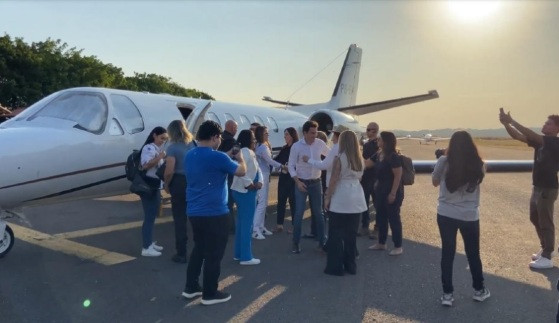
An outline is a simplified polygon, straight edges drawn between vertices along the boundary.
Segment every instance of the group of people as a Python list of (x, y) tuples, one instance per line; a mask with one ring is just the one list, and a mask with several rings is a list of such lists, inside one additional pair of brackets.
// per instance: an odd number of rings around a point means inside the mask
[[(378, 136), (379, 126), (373, 122), (367, 126), (368, 141), (361, 148), (356, 134), (341, 125), (332, 129), (332, 146), (317, 138), (318, 124), (309, 120), (303, 125), (301, 140), (295, 128), (287, 128), (284, 132), (285, 144), (276, 157), (272, 158), (267, 127), (257, 124), (240, 132), (235, 140), (238, 125), (231, 119), (225, 125), (225, 132), (214, 120), (202, 123), (194, 140), (181, 120), (175, 120), (166, 129), (159, 127), (153, 128), (142, 149), (141, 163), (154, 193), (140, 195), (145, 217), (142, 229), (143, 243), (142, 256), (160, 256), (162, 247), (152, 241), (153, 224), (161, 199), (156, 169), (166, 160), (163, 188), (171, 194), (177, 252), (172, 261), (188, 263), (184, 297), (191, 298), (202, 295), (202, 304), (209, 305), (227, 301), (232, 296), (217, 289), (221, 262), (231, 228), (235, 233), (234, 259), (242, 265), (257, 265), (261, 261), (252, 255), (252, 239), (261, 240), (275, 232), (292, 232), (292, 253), (301, 254), (302, 221), (308, 197), (314, 236), (318, 244), (316, 249), (327, 254), (325, 273), (331, 275), (357, 274), (356, 259), (358, 255), (356, 240), (358, 233), (369, 235), (369, 200), (372, 196), (376, 216), (375, 231), (379, 240), (368, 249), (380, 251), (387, 249), (388, 228), (391, 229), (394, 247), (388, 255), (397, 256), (403, 253), (403, 238), (400, 211), (404, 198), (402, 159), (396, 148), (397, 141), (394, 133), (383, 131)], [(432, 176), (432, 184), (439, 189), (437, 219), (442, 245), (441, 265), (443, 292), (440, 304), (451, 307), (454, 300), (452, 278), (457, 232), (461, 232), (473, 280), (474, 300), (483, 301), (491, 295), (485, 286), (480, 253), (480, 235), (479, 214), (480, 186), (485, 174), (484, 163), (470, 134), (465, 131), (457, 131), (451, 137), (448, 147), (437, 161)], [(553, 205), (557, 195), (557, 173), (559, 165), (559, 116), (550, 116), (542, 130), (542, 136), (522, 126), (501, 110), (499, 118), (511, 136), (534, 147), (534, 188), (530, 204), (530, 219), (537, 231), (542, 250), (532, 256), (530, 267), (538, 269), (553, 267), (551, 259), (554, 247)], [(273, 169), (279, 170), (278, 188), (277, 225), (271, 232), (264, 225), (268, 197), (270, 174)], [(186, 220), (188, 215), (192, 226), (194, 246), (188, 261), (186, 255)], [(286, 205), (289, 200), (293, 226), (285, 228)], [(321, 170), (326, 170), (326, 191), (321, 184)], [(168, 136), (171, 142), (165, 153), (162, 147)], [(231, 216), (232, 204), (236, 204), (236, 218)], [(204, 273), (202, 286), (198, 281), (203, 266)]]

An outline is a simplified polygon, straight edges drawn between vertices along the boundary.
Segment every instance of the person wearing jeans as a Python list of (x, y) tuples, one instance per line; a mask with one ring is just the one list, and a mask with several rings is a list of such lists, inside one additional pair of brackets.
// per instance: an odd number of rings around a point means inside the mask
[[(295, 183), (285, 167), (280, 173), (278, 178), (277, 209), (277, 225), (273, 232), (282, 232), (284, 229), (284, 222), (286, 210), (286, 206), (288, 199), (290, 206), (290, 212), (292, 216), (291, 226), (293, 226), (293, 216), (295, 209), (295, 199), (294, 197)], [(290, 127), (284, 130), (284, 137), (286, 144), (281, 149), (278, 155), (273, 159), (283, 165), (287, 165), (292, 145), (299, 140), (298, 134), (296, 128)], [(292, 232), (292, 228), (288, 228), (288, 232)]]
[(161, 201), (160, 188), (161, 182), (156, 173), (157, 168), (163, 164), (163, 160), (165, 153), (163, 146), (168, 137), (166, 129), (159, 126), (153, 129), (148, 136), (141, 150), (140, 164), (145, 173), (144, 178), (145, 182), (151, 187), (151, 192), (140, 194), (144, 215), (144, 219), (142, 227), (142, 247), (141, 256), (152, 257), (160, 256), (163, 248), (152, 241), (153, 230), (155, 219), (158, 213)]
[(402, 226), (400, 214), (400, 210), (404, 197), (404, 190), (401, 179), (402, 175), (402, 161), (396, 150), (396, 136), (391, 132), (382, 131), (378, 142), (380, 150), (364, 163), (369, 167), (375, 167), (377, 181), (375, 187), (376, 203), (376, 221), (379, 233), (378, 239), (378, 243), (369, 247), (370, 250), (386, 250), (386, 243), (389, 225), (392, 232), (392, 239), (395, 247), (390, 251), (389, 255), (394, 256), (403, 254), (402, 241)]
[(473, 282), (472, 287), (476, 290), (480, 290), (484, 288), (482, 268), (482, 264), (480, 256), (480, 229), (479, 220), (473, 221), (464, 221), (437, 214), (437, 221), (442, 243), (442, 255), (441, 260), (442, 278), (443, 292), (448, 294), (453, 292), (452, 276), (453, 270), (453, 263), (456, 251), (456, 239), (458, 230), (463, 238), (465, 251), (468, 261)]
[[(231, 299), (231, 295), (217, 290), (221, 262), (228, 239), (229, 223), (227, 176), (231, 174), (237, 176), (244, 176), (246, 172), (246, 166), (241, 154), (237, 153), (232, 149), (227, 154), (216, 150), (221, 142), (221, 126), (214, 121), (208, 120), (201, 124), (197, 132), (198, 146), (192, 149), (186, 154), (184, 163), (187, 183), (187, 213), (191, 223), (193, 231), (194, 247), (191, 254), (187, 268), (185, 289), (182, 295), (187, 298), (191, 298), (202, 295), (202, 305), (210, 305), (225, 302)], [(199, 283), (199, 276), (204, 266), (203, 289)], [(231, 157), (236, 158), (236, 163)]]
[(442, 242), (441, 267), (441, 278), (443, 290), (441, 301), (442, 306), (452, 306), (454, 299), (453, 294), (454, 290), (452, 282), (454, 256), (456, 252), (456, 235), (459, 230), (462, 236), (473, 282), (472, 286), (474, 290), (473, 299), (480, 302), (490, 297), (490, 292), (484, 285), (484, 281), (480, 251), (480, 225), (479, 221), (480, 185), (484, 177), (485, 169), (476, 147), (469, 133), (465, 131), (457, 131), (452, 136), (444, 156), (439, 157), (432, 174), (432, 182), (435, 187), (439, 186), (439, 194), (437, 212), (437, 221)]
[(292, 145), (288, 165), (290, 175), (294, 180), (296, 185), (295, 190), (295, 212), (293, 222), (294, 227), (292, 253), (298, 253), (302, 252), (299, 245), (301, 236), (302, 222), (303, 214), (305, 210), (307, 196), (309, 197), (311, 210), (317, 217), (317, 228), (316, 237), (319, 243), (319, 248), (323, 248), (326, 240), (324, 229), (324, 219), (322, 207), (322, 194), (321, 173), (320, 169), (314, 167), (304, 161), (303, 156), (307, 156), (310, 159), (320, 159), (321, 155), (326, 156), (330, 150), (322, 140), (316, 139), (317, 135), (318, 125), (315, 121), (307, 121), (303, 126), (303, 139)]
[(263, 177), (255, 155), (253, 151), (255, 144), (255, 139), (254, 135), (250, 130), (246, 129), (241, 131), (238, 137), (238, 142), (241, 148), (239, 153), (243, 155), (247, 168), (245, 176), (234, 176), (231, 189), (238, 207), (238, 216), (236, 224), (236, 229), (234, 253), (234, 260), (240, 260), (240, 265), (256, 265), (260, 263), (260, 259), (254, 258), (252, 254), (252, 232), (253, 222), (256, 206), (256, 196), (257, 192), (262, 186)]
[(173, 120), (169, 125), (167, 129), (171, 144), (167, 147), (165, 160), (166, 164), (164, 175), (164, 185), (165, 191), (171, 195), (172, 212), (175, 232), (175, 242), (176, 254), (171, 258), (173, 262), (182, 263), (187, 263), (187, 240), (188, 242), (187, 229), (186, 200), (186, 181), (183, 164), (185, 154), (195, 146), (192, 135), (187, 129), (184, 120)]

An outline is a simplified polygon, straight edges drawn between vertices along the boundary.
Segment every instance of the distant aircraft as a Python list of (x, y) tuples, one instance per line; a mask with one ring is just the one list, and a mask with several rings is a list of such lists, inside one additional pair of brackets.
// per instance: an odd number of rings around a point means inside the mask
[(407, 137), (396, 138), (399, 140), (415, 140), (419, 142), (419, 144), (425, 143), (426, 144), (430, 142), (434, 142), (435, 144), (439, 141), (451, 140), (450, 139), (450, 137), (434, 137), (432, 134), (428, 133), (421, 137), (422, 138), (413, 137), (410, 135), (405, 136)]
[[(124, 163), (131, 150), (140, 148), (148, 133), (156, 126), (167, 126), (172, 120), (185, 119), (189, 130), (194, 133), (204, 120), (213, 120), (224, 126), (226, 121), (232, 119), (238, 122), (239, 130), (248, 129), (251, 122), (258, 122), (270, 129), (270, 141), (275, 151), (284, 145), (283, 130), (288, 127), (295, 127), (300, 130), (305, 121), (314, 119), (319, 125), (319, 129), (328, 132), (336, 125), (342, 125), (361, 134), (364, 129), (353, 116), (384, 110), (399, 106), (439, 98), (436, 89), (424, 94), (380, 102), (355, 105), (362, 50), (353, 43), (349, 48), (330, 101), (325, 103), (306, 105), (287, 104), (284, 108), (261, 107), (160, 94), (153, 94), (102, 88), (73, 88), (53, 93), (34, 104), (15, 117), (0, 124), (0, 166), (0, 210), (12, 210), (16, 207), (129, 193), (129, 182), (125, 179)], [(10, 235), (0, 219), (0, 256), (7, 251), (2, 249)]]

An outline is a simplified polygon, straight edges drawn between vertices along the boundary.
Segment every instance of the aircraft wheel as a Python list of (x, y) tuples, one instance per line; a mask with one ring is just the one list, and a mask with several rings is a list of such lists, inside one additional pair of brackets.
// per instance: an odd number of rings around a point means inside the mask
[(14, 235), (12, 229), (8, 226), (7, 225), (3, 237), (0, 237), (0, 258), (4, 257), (10, 250), (13, 246), (14, 242)]

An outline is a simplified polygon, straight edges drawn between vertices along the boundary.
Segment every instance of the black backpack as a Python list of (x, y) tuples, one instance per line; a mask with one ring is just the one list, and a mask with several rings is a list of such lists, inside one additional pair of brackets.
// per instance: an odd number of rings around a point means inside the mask
[(141, 171), (140, 166), (140, 164), (141, 150), (138, 150), (134, 149), (130, 155), (128, 157), (125, 165), (125, 169), (126, 177), (129, 181), (133, 181), (135, 176), (137, 172)]
[(402, 160), (402, 167), (403, 171), (402, 176), (402, 184), (405, 185), (413, 185), (414, 183), (415, 175), (415, 171), (412, 160), (411, 158), (400, 154), (400, 156)]

